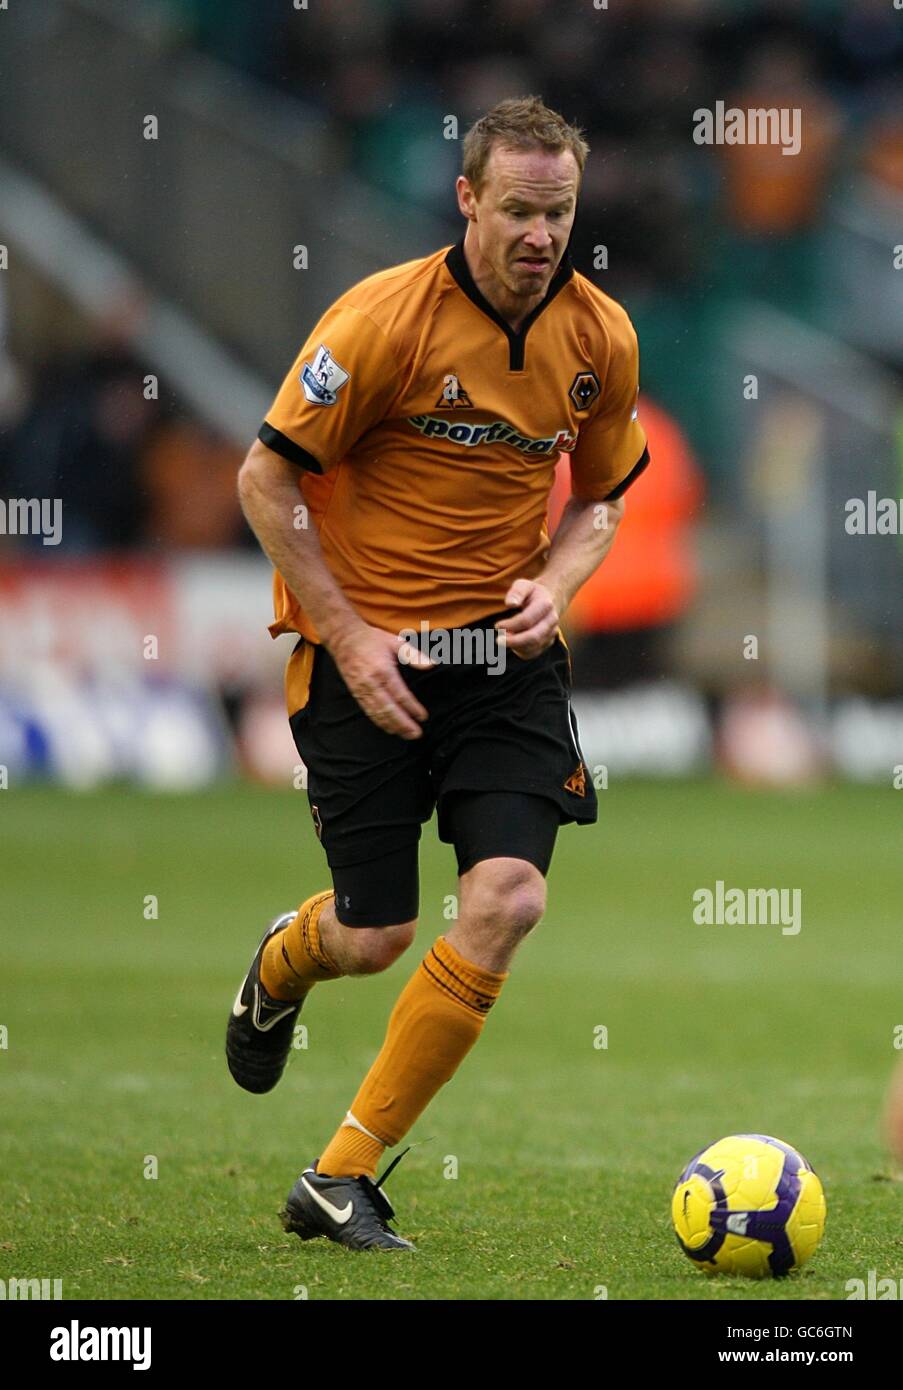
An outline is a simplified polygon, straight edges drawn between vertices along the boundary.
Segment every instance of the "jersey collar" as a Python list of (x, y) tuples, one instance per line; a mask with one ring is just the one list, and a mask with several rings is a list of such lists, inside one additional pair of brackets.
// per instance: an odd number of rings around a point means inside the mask
[(475, 283), (469, 269), (464, 252), (464, 236), (447, 252), (445, 263), (454, 280), (471, 301), (505, 333), (509, 346), (509, 370), (520, 371), (524, 369), (526, 335), (530, 327), (572, 277), (575, 271), (567, 248), (544, 297), (523, 322), (519, 330), (515, 331), (484, 296)]

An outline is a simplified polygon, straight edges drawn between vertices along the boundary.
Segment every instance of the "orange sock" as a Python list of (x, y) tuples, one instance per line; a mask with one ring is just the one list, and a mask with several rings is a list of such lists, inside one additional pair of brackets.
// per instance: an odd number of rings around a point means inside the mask
[(466, 961), (441, 935), (400, 994), (391, 1015), (384, 1044), (355, 1098), (350, 1111), (318, 1161), (317, 1171), (332, 1176), (373, 1176), (384, 1149), (398, 1144), (442, 1086), (449, 1080), (480, 1035), (487, 1015), (509, 974), (492, 972)]
[(322, 909), (334, 896), (331, 889), (314, 895), (302, 904), (295, 919), (282, 931), (275, 934), (265, 947), (260, 963), (260, 978), (265, 990), (275, 999), (294, 1000), (302, 998), (316, 982), (340, 977), (342, 973), (328, 955), (320, 938), (319, 919)]

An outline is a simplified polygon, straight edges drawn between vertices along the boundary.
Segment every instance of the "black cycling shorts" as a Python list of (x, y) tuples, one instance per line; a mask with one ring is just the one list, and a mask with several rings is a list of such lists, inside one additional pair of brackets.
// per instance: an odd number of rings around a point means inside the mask
[[(306, 703), (289, 720), (296, 746), (307, 769), (311, 813), (333, 874), (338, 919), (349, 926), (381, 926), (413, 920), (418, 908), (417, 850), (422, 826), (437, 809), (440, 839), (455, 846), (461, 874), (482, 858), (523, 857), (546, 873), (559, 823), (596, 821), (597, 798), (579, 746), (570, 700), (570, 658), (560, 637), (543, 654), (528, 661), (506, 651), (504, 661), (438, 664), (424, 672), (400, 665), (400, 674), (428, 711), (421, 739), (408, 741), (379, 729), (356, 703), (325, 647), (315, 648)], [(517, 799), (492, 806), (490, 798), (461, 798), (463, 793), (514, 793)], [(500, 613), (470, 624), (466, 631), (491, 630)], [(454, 630), (450, 633), (450, 651), (457, 652)], [(301, 638), (292, 657), (297, 657), (306, 640)]]

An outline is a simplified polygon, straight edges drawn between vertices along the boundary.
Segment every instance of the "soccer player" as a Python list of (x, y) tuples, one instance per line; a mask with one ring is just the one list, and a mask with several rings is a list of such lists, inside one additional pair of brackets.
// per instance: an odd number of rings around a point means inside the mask
[[(535, 97), (501, 101), (466, 134), (456, 196), (467, 229), (458, 244), (370, 276), (346, 292), (327, 311), (301, 348), (240, 471), (239, 486), (244, 513), (276, 570), (274, 634), (298, 634), (285, 674), (291, 732), (306, 768), (311, 811), (333, 883), (269, 925), (228, 1019), (227, 1058), (234, 1079), (249, 1092), (268, 1092), (282, 1074), (299, 1011), (314, 985), (387, 969), (413, 942), (418, 916), (418, 845), (422, 825), (437, 811), (440, 838), (454, 846), (459, 876), (458, 919), (432, 946), (396, 1000), (381, 1049), (335, 1133), (288, 1193), (282, 1224), (305, 1240), (320, 1235), (351, 1248), (412, 1249), (388, 1224), (395, 1215), (375, 1175), (384, 1150), (398, 1144), (473, 1047), (505, 983), (516, 947), (544, 914), (546, 877), (560, 823), (596, 821), (596, 803), (570, 707), (570, 660), (558, 624), (573, 594), (604, 559), (622, 514), (624, 493), (649, 460), (637, 414), (637, 338), (624, 310), (574, 269), (567, 251), (588, 146), (579, 131)], [(551, 543), (545, 527), (547, 503), (560, 450), (570, 455), (572, 494)]]

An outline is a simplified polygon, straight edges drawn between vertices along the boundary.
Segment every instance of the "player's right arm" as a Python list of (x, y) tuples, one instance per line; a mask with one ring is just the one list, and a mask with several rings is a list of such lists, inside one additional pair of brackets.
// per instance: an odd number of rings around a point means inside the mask
[[(294, 522), (298, 500), (297, 467), (258, 440), (252, 446), (239, 472), (239, 495), (244, 513), (263, 549), (313, 621), (324, 645), (328, 648), (348, 688), (370, 719), (385, 731), (409, 740), (421, 737), (420, 723), (428, 713), (407, 687), (399, 671), (398, 654), (403, 638), (367, 624), (351, 605), (325, 563), (316, 526), (296, 530)], [(416, 652), (410, 653), (410, 665), (419, 666)]]
[[(428, 714), (402, 679), (397, 658), (404, 639), (366, 624), (348, 600), (329, 569), (321, 547), (317, 527), (295, 528), (299, 469), (325, 475), (342, 460), (354, 443), (385, 415), (397, 388), (398, 370), (387, 337), (365, 313), (341, 301), (323, 316), (294, 362), (239, 473), (239, 493), (244, 513), (263, 549), (315, 625), (321, 640), (330, 652), (348, 688), (369, 717), (383, 730), (410, 740), (421, 736), (420, 723)], [(410, 665), (430, 665), (412, 650)]]

